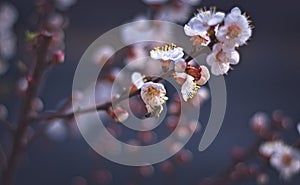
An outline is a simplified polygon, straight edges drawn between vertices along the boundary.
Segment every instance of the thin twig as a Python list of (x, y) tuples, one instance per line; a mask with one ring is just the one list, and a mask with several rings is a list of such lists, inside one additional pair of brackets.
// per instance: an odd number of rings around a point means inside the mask
[[(139, 89), (132, 92), (128, 95), (126, 93), (118, 98), (114, 100), (107, 102), (103, 104), (97, 105), (96, 108), (92, 107), (84, 109), (82, 109), (68, 113), (61, 113), (59, 112), (47, 115), (39, 115), (32, 118), (33, 123), (34, 122), (39, 121), (47, 121), (55, 119), (71, 119), (73, 118), (75, 114), (84, 114), (96, 111), (106, 111), (113, 105), (115, 105), (119, 103), (128, 98), (139, 95), (140, 94), (140, 90)], [(146, 77), (145, 80), (147, 81), (160, 82), (164, 77), (169, 75), (171, 73), (169, 72), (160, 77), (155, 78), (151, 77)]]

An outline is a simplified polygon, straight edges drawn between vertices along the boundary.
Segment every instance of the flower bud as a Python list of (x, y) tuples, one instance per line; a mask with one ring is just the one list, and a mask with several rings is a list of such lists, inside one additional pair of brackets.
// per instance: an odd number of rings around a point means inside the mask
[(53, 64), (62, 64), (64, 62), (65, 58), (65, 53), (61, 50), (57, 50), (57, 51), (53, 53), (52, 57), (50, 62)]
[(196, 82), (198, 85), (203, 85), (207, 83), (207, 82), (210, 78), (210, 73), (207, 67), (203, 65), (200, 66), (201, 70), (200, 75), (201, 75), (200, 79)]
[(187, 74), (193, 77), (195, 81), (196, 81), (200, 80), (201, 76), (201, 69), (202, 71), (201, 67), (195, 68), (197, 67), (187, 66), (186, 70), (185, 70)]

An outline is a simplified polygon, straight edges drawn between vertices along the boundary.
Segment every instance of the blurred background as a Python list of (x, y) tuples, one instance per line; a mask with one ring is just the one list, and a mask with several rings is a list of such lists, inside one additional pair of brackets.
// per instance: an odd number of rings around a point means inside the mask
[[(17, 172), (15, 181), (15, 185), (63, 185), (79, 183), (75, 185), (94, 184), (129, 184), (133, 179), (137, 179), (131, 184), (197, 184), (200, 180), (217, 174), (231, 162), (231, 153), (234, 146), (248, 147), (254, 141), (255, 135), (250, 129), (249, 121), (255, 112), (262, 111), (271, 114), (273, 110), (280, 109), (290, 117), (295, 124), (300, 120), (300, 97), (300, 53), (300, 28), (299, 3), (295, 1), (262, 1), (254, 0), (250, 1), (240, 0), (203, 0), (199, 7), (205, 7), (216, 6), (218, 10), (229, 12), (235, 5), (248, 14), (255, 27), (252, 38), (246, 46), (240, 48), (241, 62), (226, 76), (227, 94), (227, 108), (225, 118), (221, 130), (212, 145), (203, 152), (197, 151), (197, 145), (203, 133), (202, 131), (194, 135), (186, 147), (192, 152), (193, 160), (177, 167), (171, 178), (166, 175), (160, 164), (154, 166), (154, 168), (142, 170), (146, 177), (142, 178), (136, 177), (137, 168), (120, 165), (109, 161), (96, 154), (81, 137), (68, 137), (58, 142), (45, 140), (33, 143), (27, 151)], [(131, 21), (135, 16), (147, 13), (147, 6), (140, 0), (121, 1), (117, 0), (80, 0), (66, 13), (70, 18), (70, 24), (65, 33), (66, 52), (66, 62), (62, 65), (56, 66), (47, 72), (47, 78), (41, 92), (41, 96), (46, 110), (55, 110), (59, 103), (70, 95), (74, 73), (81, 56), (90, 44), (103, 33), (122, 24)], [(6, 74), (0, 77), (1, 97), (1, 103), (7, 106), (10, 120), (15, 120), (17, 110), (20, 100), (15, 98), (14, 85), (19, 78), (18, 73), (13, 67), (18, 60), (27, 54), (21, 51), (24, 47), (24, 34), (26, 30), (31, 30), (32, 13), (35, 9), (34, 2), (30, 1), (11, 0), (18, 10), (19, 18), (15, 26), (15, 31), (18, 38), (17, 46), (19, 50), (16, 57), (10, 63), (10, 68)], [(287, 182), (279, 180), (276, 170), (269, 170), (271, 175), (269, 184), (285, 184), (298, 185), (300, 181), (299, 175)], [(291, 143), (299, 136), (295, 126), (284, 133), (286, 141)], [(210, 106), (203, 106), (200, 121), (205, 125), (209, 114)], [(4, 141), (9, 140), (4, 130), (0, 130), (0, 139)], [(255, 178), (240, 182), (239, 184), (256, 184)], [(196, 6), (191, 15), (196, 11)]]

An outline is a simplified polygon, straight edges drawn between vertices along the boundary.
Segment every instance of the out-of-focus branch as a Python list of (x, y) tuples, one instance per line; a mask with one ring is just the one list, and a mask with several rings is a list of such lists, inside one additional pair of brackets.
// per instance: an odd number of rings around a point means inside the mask
[(30, 115), (32, 108), (32, 100), (36, 97), (43, 74), (47, 65), (47, 52), (52, 38), (53, 37), (47, 34), (40, 34), (37, 39), (38, 39), (38, 43), (36, 52), (37, 54), (36, 62), (32, 76), (30, 79), (28, 88), (25, 96), (24, 101), (20, 110), (18, 122), (16, 131), (14, 135), (12, 148), (8, 158), (7, 168), (4, 170), (3, 175), (2, 185), (11, 185), (14, 174), (15, 169), (17, 165), (19, 156), (22, 151), (24, 146), (23, 142), (30, 120)]

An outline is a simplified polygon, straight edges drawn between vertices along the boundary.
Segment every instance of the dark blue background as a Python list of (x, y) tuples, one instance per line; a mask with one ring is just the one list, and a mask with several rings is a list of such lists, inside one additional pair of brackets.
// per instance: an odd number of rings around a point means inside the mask
[[(280, 108), (290, 116), (294, 122), (299, 121), (300, 69), (300, 26), (299, 5), (298, 1), (244, 0), (204, 0), (201, 6), (214, 6), (227, 12), (234, 6), (238, 6), (250, 16), (255, 27), (253, 36), (248, 46), (240, 48), (241, 62), (226, 78), (228, 98), (227, 110), (222, 128), (214, 143), (205, 151), (200, 153), (194, 149), (202, 133), (195, 136), (187, 147), (195, 152), (193, 162), (178, 168), (176, 173), (178, 184), (195, 184), (198, 180), (215, 174), (230, 163), (230, 152), (233, 145), (249, 146), (255, 137), (249, 126), (249, 120), (256, 111), (265, 111), (270, 114), (274, 109)], [(76, 66), (81, 56), (90, 43), (103, 33), (131, 19), (136, 15), (145, 13), (147, 7), (140, 0), (103, 0), (99, 1), (85, 0), (79, 0), (69, 13), (71, 20), (71, 24), (66, 33), (66, 50), (67, 62), (63, 65), (55, 67), (48, 75), (47, 85), (43, 86), (42, 95), (46, 109), (54, 109), (57, 103), (70, 94), (73, 76)], [(113, 184), (126, 184), (134, 168), (115, 164), (97, 157), (96, 163), (91, 154), (91, 150), (83, 139), (69, 139), (60, 143), (49, 143), (37, 142), (30, 149), (25, 157), (25, 161), (17, 173), (16, 180), (16, 185), (66, 185), (71, 183), (71, 179), (75, 176), (82, 176), (90, 182), (91, 170), (104, 167), (110, 170), (113, 176)], [(31, 13), (34, 9), (33, 3), (29, 1), (15, 1), (13, 3), (18, 7), (20, 18), (16, 28), (18, 35), (22, 36), (27, 29)], [(161, 171), (157, 167), (153, 176), (144, 180), (142, 184), (165, 184), (165, 179)], [(13, 113), (19, 103), (10, 97), (3, 98), (3, 101)], [(298, 135), (296, 129), (290, 129), (288, 135), (287, 142), (292, 142)], [(277, 173), (271, 170), (273, 184), (289, 184), (278, 180)], [(300, 178), (296, 177), (290, 184), (296, 185), (300, 184)], [(208, 109), (204, 108), (203, 114), (208, 114)], [(253, 184), (252, 180), (248, 183), (244, 182), (238, 184)], [(14, 73), (10, 72), (10, 76), (14, 77)]]

